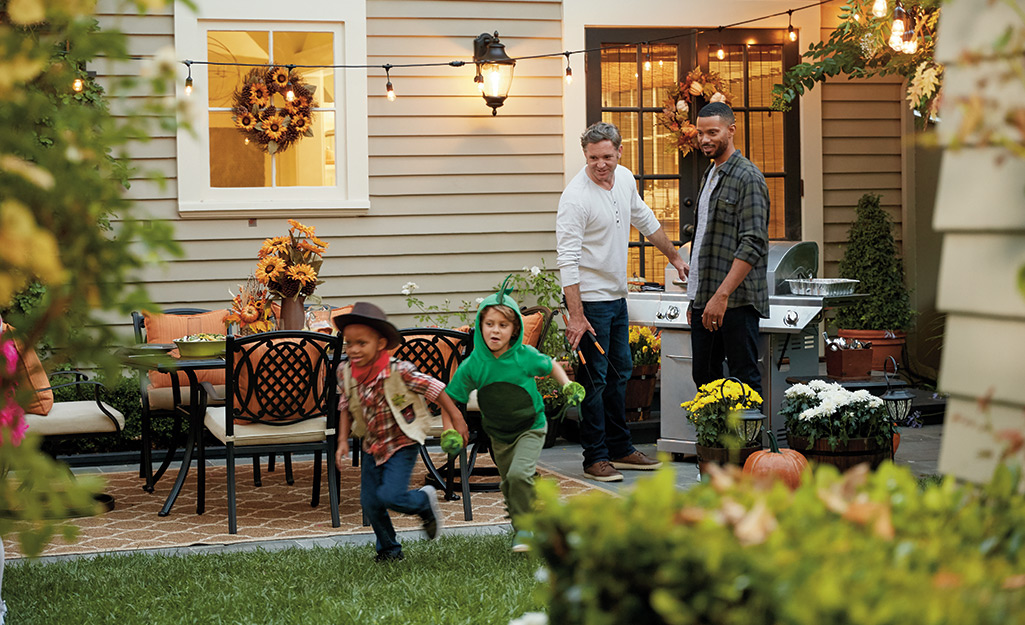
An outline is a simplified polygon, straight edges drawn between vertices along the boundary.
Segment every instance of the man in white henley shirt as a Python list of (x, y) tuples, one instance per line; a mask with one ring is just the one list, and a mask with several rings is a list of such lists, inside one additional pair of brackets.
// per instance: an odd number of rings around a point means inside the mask
[[(639, 196), (633, 174), (619, 163), (622, 153), (622, 140), (617, 128), (611, 123), (598, 122), (587, 129), (580, 138), (587, 165), (569, 182), (560, 199), (556, 224), (557, 260), (569, 316), (567, 337), (573, 349), (580, 349), (586, 361), (577, 379), (588, 391), (580, 409), (580, 430), (585, 476), (600, 481), (619, 481), (624, 478), (617, 469), (652, 470), (661, 464), (633, 448), (625, 417), (625, 388), (632, 369), (626, 299), (629, 233), (631, 224), (668, 258), (684, 280), (689, 269), (651, 210)], [(595, 337), (605, 355), (600, 353), (591, 337)]]

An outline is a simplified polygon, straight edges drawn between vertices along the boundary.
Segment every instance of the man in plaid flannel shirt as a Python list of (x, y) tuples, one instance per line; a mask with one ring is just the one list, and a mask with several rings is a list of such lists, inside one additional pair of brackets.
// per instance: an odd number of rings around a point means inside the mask
[(739, 379), (761, 393), (761, 376), (758, 366), (758, 319), (768, 316), (767, 275), (769, 195), (764, 175), (734, 147), (735, 117), (729, 106), (721, 102), (708, 104), (699, 111), (697, 122), (699, 144), (704, 156), (713, 160), (703, 176), (696, 217), (696, 226), (691, 255), (688, 288), (691, 304), (687, 314), (691, 329), (694, 382), (699, 386), (723, 377), (723, 362), (728, 365), (730, 375)]

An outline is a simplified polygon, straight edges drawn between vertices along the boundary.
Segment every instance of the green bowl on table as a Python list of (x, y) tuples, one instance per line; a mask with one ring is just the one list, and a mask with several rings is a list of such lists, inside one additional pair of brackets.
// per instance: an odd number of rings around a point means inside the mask
[(180, 358), (214, 358), (223, 355), (225, 351), (225, 336), (221, 334), (217, 334), (199, 333), (201, 334), (191, 335), (173, 341), (178, 348)]

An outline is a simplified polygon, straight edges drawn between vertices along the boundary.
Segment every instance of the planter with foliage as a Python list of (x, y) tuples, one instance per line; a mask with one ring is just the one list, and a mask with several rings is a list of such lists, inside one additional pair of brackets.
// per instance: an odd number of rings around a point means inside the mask
[(740, 411), (751, 408), (758, 409), (762, 406), (762, 397), (747, 385), (735, 379), (729, 378), (716, 380), (701, 386), (693, 400), (680, 404), (687, 412), (687, 419), (695, 426), (697, 454), (699, 462), (729, 463), (742, 465), (751, 454), (761, 449), (761, 445), (744, 446), (746, 442), (741, 433)]
[(859, 280), (857, 291), (869, 295), (866, 299), (839, 308), (835, 320), (841, 337), (871, 342), (873, 348), (872, 369), (880, 371), (888, 357), (893, 356), (897, 362), (901, 362), (905, 333), (914, 320), (915, 314), (911, 307), (909, 290), (906, 285), (904, 268), (894, 239), (892, 221), (880, 204), (880, 195), (866, 193), (859, 200), (856, 219), (850, 229), (848, 241), (839, 265), (840, 277)]

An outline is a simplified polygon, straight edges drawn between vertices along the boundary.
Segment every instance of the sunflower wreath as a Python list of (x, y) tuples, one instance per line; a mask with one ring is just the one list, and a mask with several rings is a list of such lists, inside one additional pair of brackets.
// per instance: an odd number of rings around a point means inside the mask
[(715, 71), (703, 72), (699, 66), (689, 72), (684, 80), (670, 89), (664, 108), (657, 116), (660, 125), (668, 130), (673, 139), (670, 149), (678, 149), (683, 157), (699, 148), (697, 127), (690, 121), (690, 113), (693, 108), (696, 113), (699, 98), (705, 102), (724, 102), (728, 105), (732, 105), (732, 95), (727, 88), (726, 82)]
[[(313, 98), (316, 87), (305, 83), (294, 69), (276, 66), (268, 69), (256, 68), (247, 73), (242, 85), (233, 93), (232, 119), (238, 129), (249, 141), (253, 141), (264, 151), (271, 154), (285, 151), (304, 137), (312, 137), (312, 110), (319, 105)], [(279, 107), (273, 106), (274, 94), (280, 94), (283, 104)], [(288, 99), (288, 91), (292, 91), (292, 98)]]

